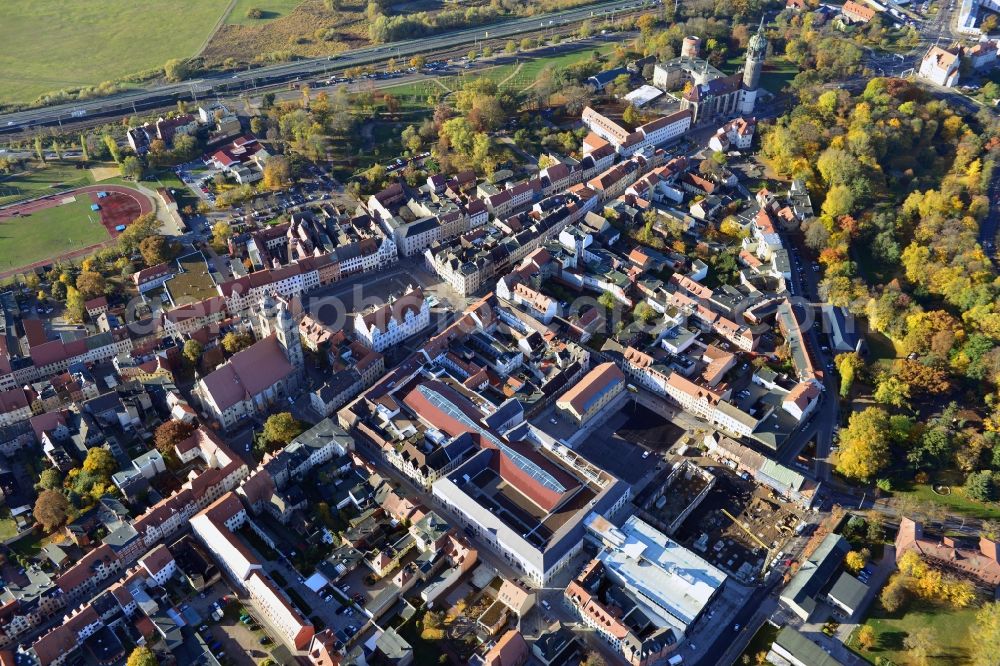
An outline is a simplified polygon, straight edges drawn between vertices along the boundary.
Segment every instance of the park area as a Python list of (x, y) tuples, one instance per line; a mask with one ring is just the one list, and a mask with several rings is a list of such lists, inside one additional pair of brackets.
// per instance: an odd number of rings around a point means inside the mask
[[(874, 604), (872, 611), (863, 624), (852, 633), (847, 645), (864, 659), (874, 664), (879, 663), (879, 658), (901, 666), (917, 666), (921, 663), (913, 651), (906, 646), (907, 637), (925, 629), (929, 630), (932, 644), (927, 653), (929, 663), (958, 666), (972, 663), (969, 647), (969, 631), (975, 624), (975, 615), (979, 609), (975, 606), (959, 609), (915, 599), (896, 612), (890, 614), (878, 603)], [(875, 633), (874, 647), (866, 650), (859, 646), (857, 636), (861, 626), (871, 626)]]
[(161, 68), (168, 59), (194, 56), (213, 32), (228, 5), (227, 0), (146, 0), (140, 3), (121, 2), (117, 0), (90, 0), (86, 2), (67, 2), (63, 0), (4, 0), (0, 27), (0, 42), (5, 46), (0, 52), (0, 104), (29, 103), (45, 93), (96, 85)]

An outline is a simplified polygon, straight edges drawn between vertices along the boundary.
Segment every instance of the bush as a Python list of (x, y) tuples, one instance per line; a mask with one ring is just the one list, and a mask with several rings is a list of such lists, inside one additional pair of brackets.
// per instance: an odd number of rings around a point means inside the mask
[(246, 13), (246, 17), (252, 19), (259, 19), (263, 18), (263, 13), (261, 9), (254, 7), (250, 7)]

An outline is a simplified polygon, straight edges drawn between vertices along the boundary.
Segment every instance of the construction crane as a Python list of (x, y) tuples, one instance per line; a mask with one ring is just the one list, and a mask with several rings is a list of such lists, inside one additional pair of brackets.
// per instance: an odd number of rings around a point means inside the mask
[(762, 575), (766, 569), (771, 558), (771, 551), (770, 547), (754, 534), (734, 516), (727, 510), (723, 508), (721, 512), (727, 517), (736, 525), (742, 529), (752, 540), (765, 550), (766, 555), (764, 561), (761, 571)]

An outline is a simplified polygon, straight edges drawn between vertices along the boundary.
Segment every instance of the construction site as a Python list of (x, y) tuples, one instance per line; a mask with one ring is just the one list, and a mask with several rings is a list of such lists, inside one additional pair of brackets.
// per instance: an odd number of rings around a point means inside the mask
[(690, 514), (694, 511), (707, 496), (716, 483), (716, 476), (709, 471), (685, 459), (674, 464), (668, 471), (666, 470), (643, 490), (637, 497), (635, 501), (640, 517), (645, 521), (669, 536), (673, 535)]
[(726, 467), (711, 468), (715, 482), (699, 503), (686, 517), (676, 531), (675, 538), (698, 553), (710, 562), (744, 583), (752, 583), (779, 557), (784, 546), (803, 522), (800, 508), (793, 503), (784, 501), (768, 487), (759, 485), (749, 478), (742, 478)]

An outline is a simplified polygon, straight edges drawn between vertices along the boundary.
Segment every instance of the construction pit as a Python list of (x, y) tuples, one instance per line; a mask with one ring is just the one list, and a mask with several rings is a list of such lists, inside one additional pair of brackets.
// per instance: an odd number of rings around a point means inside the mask
[(675, 538), (713, 564), (742, 582), (749, 584), (755, 581), (775, 560), (803, 520), (801, 511), (797, 505), (784, 501), (770, 488), (756, 484), (753, 480), (742, 478), (727, 468), (718, 466), (709, 468), (716, 480), (710, 491), (677, 529)]

